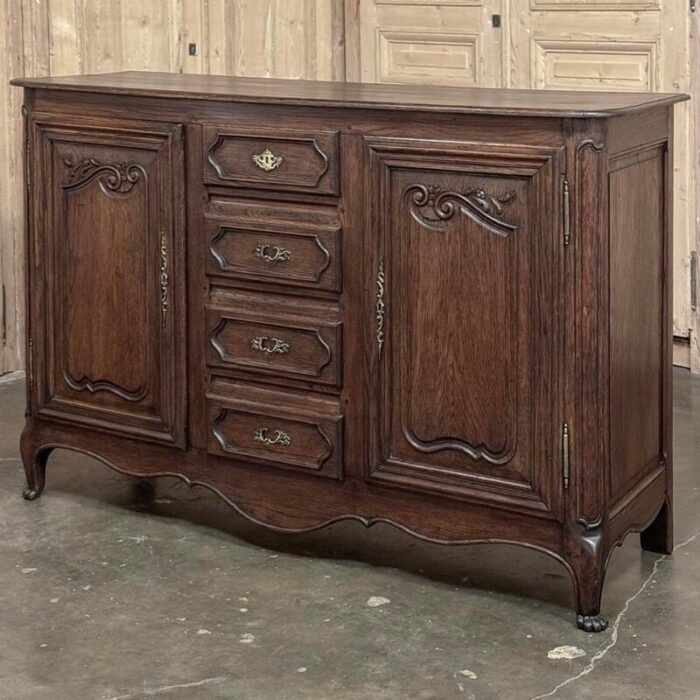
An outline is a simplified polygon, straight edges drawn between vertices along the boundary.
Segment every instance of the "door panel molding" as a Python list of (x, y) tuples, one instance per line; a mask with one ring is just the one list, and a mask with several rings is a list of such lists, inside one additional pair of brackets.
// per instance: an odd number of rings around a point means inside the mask
[(601, 36), (584, 40), (574, 40), (567, 38), (533, 37), (532, 42), (533, 67), (531, 75), (532, 87), (542, 89), (573, 89), (655, 91), (658, 83), (658, 70), (659, 41), (653, 38), (642, 41), (609, 40)]
[(481, 53), (480, 35), (476, 33), (460, 33), (431, 31), (419, 29), (411, 30), (377, 27), (377, 44), (379, 53), (377, 74), (378, 82), (395, 83), (411, 83), (424, 84), (426, 80), (439, 75), (441, 84), (450, 84), (464, 86), (476, 86), (482, 83), (479, 57)]
[[(555, 341), (534, 356), (535, 337), (557, 338), (558, 315), (550, 312), (561, 300), (558, 277), (531, 256), (535, 247), (553, 265), (561, 243), (553, 212), (559, 211), (558, 184), (564, 155), (560, 148), (481, 147), (468, 143), (393, 140), (365, 137), (366, 156), (371, 177), (366, 205), (372, 222), (367, 229), (386, 232), (380, 240), (365, 241), (374, 252), (374, 268), (383, 269), (386, 287), (383, 354), (376, 353), (372, 367), (368, 432), (370, 436), (368, 478), (373, 481), (535, 511), (547, 517), (560, 517), (560, 484), (548, 466), (557, 459), (559, 402), (554, 393), (560, 370)], [(456, 288), (469, 298), (489, 299), (490, 312), (471, 319)], [(452, 290), (450, 299), (443, 299), (441, 287), (421, 250), (426, 244)], [(431, 207), (440, 223), (427, 225), (410, 207), (417, 193), (419, 204)], [(427, 393), (437, 408), (428, 414), (418, 406)], [(540, 215), (533, 203), (552, 199), (547, 217)], [(521, 369), (528, 361), (537, 364), (538, 382)], [(441, 337), (442, 316), (450, 316), (445, 326), (455, 330), (448, 338)], [(536, 275), (532, 287), (522, 285), (527, 267)], [(495, 212), (509, 228), (493, 231), (499, 224), (488, 219)], [(544, 406), (550, 406), (551, 415), (543, 415)], [(473, 371), (464, 373), (461, 362)], [(472, 202), (463, 195), (472, 191)]]
[[(31, 119), (32, 159), (29, 172), (37, 193), (33, 201), (51, 203), (45, 210), (33, 207), (30, 213), (33, 244), (30, 257), (35, 288), (43, 290), (31, 304), (46, 304), (43, 326), (32, 329), (32, 410), (39, 415), (183, 447), (186, 391), (183, 367), (184, 277), (178, 273), (184, 269), (182, 129), (177, 125), (125, 121), (107, 124), (95, 119), (88, 128), (78, 128), (70, 119), (36, 115)], [(162, 313), (166, 302), (169, 314)]]
[(530, 10), (535, 11), (559, 11), (582, 12), (611, 11), (645, 11), (656, 10), (660, 9), (659, 0), (546, 0), (530, 0)]

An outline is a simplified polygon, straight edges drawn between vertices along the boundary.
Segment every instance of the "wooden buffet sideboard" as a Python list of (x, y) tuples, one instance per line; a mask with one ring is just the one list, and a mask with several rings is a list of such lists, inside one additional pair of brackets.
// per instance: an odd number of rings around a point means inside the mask
[(601, 593), (608, 556), (629, 532), (640, 531), (644, 549), (671, 552), (671, 407), (670, 256), (672, 111), (681, 95), (516, 91), (388, 86), (129, 72), (95, 76), (16, 80), (25, 90), (27, 192), (28, 410), (21, 444), (30, 501), (43, 493), (47, 458), (54, 447), (84, 452), (122, 472), (143, 477), (173, 475), (210, 488), (254, 522), (292, 533), (309, 530), (343, 519), (393, 524), (433, 543), (517, 543), (551, 554), (568, 569), (575, 587), (579, 628), (602, 631)]

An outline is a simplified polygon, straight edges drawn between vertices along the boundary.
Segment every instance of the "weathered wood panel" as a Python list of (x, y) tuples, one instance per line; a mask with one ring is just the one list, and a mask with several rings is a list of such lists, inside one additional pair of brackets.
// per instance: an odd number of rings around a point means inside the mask
[(696, 176), (691, 182), (691, 195), (694, 208), (694, 219), (688, 233), (691, 255), (688, 262), (691, 269), (691, 277), (695, 281), (691, 286), (691, 325), (689, 341), (689, 357), (688, 365), (693, 373), (700, 374), (700, 279), (700, 261), (697, 256), (700, 251), (700, 195), (700, 149), (700, 136), (695, 125), (700, 125), (700, 47), (697, 43), (700, 39), (700, 17), (697, 12), (692, 15), (690, 33), (691, 84), (690, 89), (692, 102), (689, 108), (692, 112), (689, 133), (689, 155), (692, 171)]
[(22, 127), (20, 115), (21, 91), (10, 87), (8, 83), (10, 76), (24, 73), (22, 18), (22, 0), (1, 0), (0, 54), (4, 75), (0, 76), (0, 227), (0, 373), (21, 369), (24, 325), (23, 304), (23, 240), (24, 222), (21, 149)]

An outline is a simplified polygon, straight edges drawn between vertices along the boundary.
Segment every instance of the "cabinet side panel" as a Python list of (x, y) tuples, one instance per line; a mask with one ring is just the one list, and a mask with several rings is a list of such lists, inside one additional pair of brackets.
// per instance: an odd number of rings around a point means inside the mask
[(665, 145), (646, 148), (613, 160), (610, 175), (610, 341), (611, 495), (615, 501), (631, 488), (662, 460), (663, 308), (664, 223), (665, 211)]

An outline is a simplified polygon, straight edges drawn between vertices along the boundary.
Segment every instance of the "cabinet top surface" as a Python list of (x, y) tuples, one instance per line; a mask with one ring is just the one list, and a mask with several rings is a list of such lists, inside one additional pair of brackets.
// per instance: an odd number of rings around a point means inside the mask
[(687, 95), (670, 93), (592, 92), (391, 85), (278, 79), (129, 71), (94, 75), (14, 79), (11, 84), (31, 88), (125, 95), (267, 104), (280, 103), (300, 105), (416, 111), (433, 111), (457, 113), (591, 118), (616, 116), (689, 99)]

